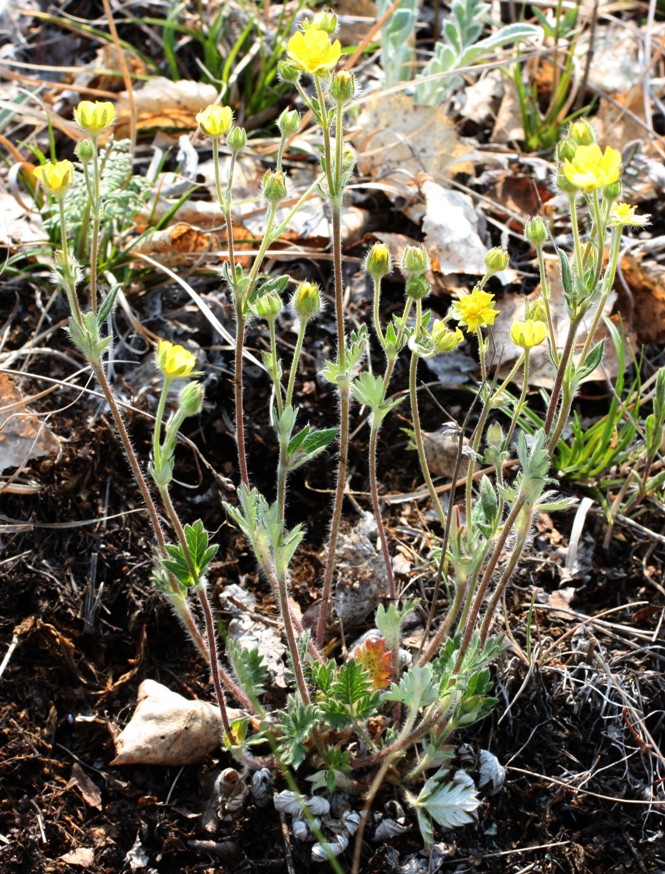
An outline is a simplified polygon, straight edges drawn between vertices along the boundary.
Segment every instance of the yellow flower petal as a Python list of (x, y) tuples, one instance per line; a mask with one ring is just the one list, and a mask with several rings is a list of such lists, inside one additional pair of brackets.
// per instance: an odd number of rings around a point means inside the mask
[(213, 138), (218, 138), (227, 134), (231, 128), (233, 121), (233, 110), (229, 107), (216, 104), (210, 105), (196, 115), (196, 120), (200, 128), (204, 133)]

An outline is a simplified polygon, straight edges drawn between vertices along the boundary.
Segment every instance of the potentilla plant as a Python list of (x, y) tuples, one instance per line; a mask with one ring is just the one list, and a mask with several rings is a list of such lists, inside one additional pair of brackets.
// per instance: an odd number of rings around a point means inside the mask
[[(386, 782), (413, 809), (425, 842), (433, 842), (435, 825), (448, 828), (471, 822), (481, 801), (472, 779), (451, 770), (451, 739), (456, 732), (483, 718), (492, 706), (490, 665), (505, 645), (493, 629), (500, 602), (525, 549), (535, 512), (568, 506), (551, 494), (551, 454), (564, 428), (580, 381), (601, 363), (604, 345), (593, 340), (615, 277), (622, 230), (645, 223), (632, 206), (620, 202), (621, 155), (612, 148), (601, 149), (589, 124), (576, 121), (559, 147), (558, 187), (568, 195), (574, 244), (571, 252), (558, 251), (570, 327), (562, 338), (555, 332), (543, 252), (550, 238), (543, 220), (535, 216), (524, 227), (541, 269), (541, 296), (525, 303), (524, 317), (513, 322), (509, 334), (521, 353), (505, 380), (499, 384), (490, 373), (493, 325), (500, 316), (489, 280), (508, 266), (509, 253), (497, 247), (486, 254), (486, 273), (472, 290), (460, 293), (443, 319), (427, 310), (430, 263), (424, 247), (407, 247), (401, 261), (405, 292), (402, 312), (386, 321), (381, 305), (382, 283), (394, 268), (388, 247), (378, 243), (368, 251), (364, 268), (375, 292), (370, 323), (346, 334), (342, 281), (341, 217), (344, 191), (356, 161), (344, 142), (344, 112), (356, 93), (352, 73), (335, 69), (342, 55), (333, 13), (322, 13), (290, 39), (280, 75), (294, 86), (319, 127), (321, 142), (320, 175), (290, 210), (282, 208), (290, 185), (283, 164), (285, 148), (302, 123), (298, 111), (286, 109), (278, 119), (279, 141), (274, 167), (264, 175), (265, 233), (248, 269), (236, 257), (233, 236), (233, 181), (237, 155), (248, 146), (245, 130), (235, 125), (230, 107), (209, 106), (197, 116), (199, 130), (212, 142), (216, 192), (228, 232), (228, 260), (222, 272), (233, 303), (236, 326), (234, 387), (239, 478), (237, 501), (226, 503), (228, 515), (243, 533), (278, 604), (288, 651), (290, 686), (283, 707), (271, 710), (261, 701), (267, 673), (260, 654), (229, 642), (220, 657), (207, 574), (218, 549), (201, 519), (183, 524), (170, 496), (178, 434), (186, 419), (200, 412), (205, 397), (193, 353), (164, 339), (157, 344), (154, 363), (162, 379), (147, 478), (134, 450), (105, 368), (106, 328), (117, 290), (99, 294), (95, 243), (103, 217), (97, 139), (114, 124), (113, 105), (81, 103), (75, 117), (88, 138), (77, 148), (89, 187), (92, 233), (88, 283), (68, 244), (66, 199), (75, 166), (66, 160), (36, 170), (61, 219), (61, 247), (55, 254), (55, 278), (70, 303), (70, 339), (89, 363), (107, 401), (155, 532), (155, 579), (211, 669), (222, 720), (224, 748), (250, 770), (279, 769), (291, 786), (275, 803), (294, 817), (294, 834), (313, 843), (313, 858), (331, 861), (355, 839), (352, 870), (359, 871), (362, 840), (373, 801)], [(314, 282), (299, 282), (291, 292), (289, 305), (297, 321), (297, 339), (286, 377), (276, 335), (289, 279), (261, 273), (266, 252), (314, 189), (327, 201), (330, 216), (337, 351), (321, 372), (339, 396), (338, 420), (318, 431), (299, 419), (298, 376), (308, 325), (322, 314), (322, 291)], [(408, 399), (417, 454), (437, 522), (435, 583), (419, 647), (407, 649), (400, 630), (417, 605), (402, 594), (393, 571), (390, 540), (383, 522), (379, 486), (382, 424), (402, 401), (389, 392), (399, 356), (408, 361)], [(369, 473), (371, 497), (385, 567), (386, 601), (377, 608), (373, 627), (337, 662), (324, 649), (347, 476), (351, 401), (369, 411)], [(448, 354), (469, 339), (479, 351), (478, 415), (465, 449), (460, 427), (458, 460), (447, 508), (443, 506), (427, 464), (418, 404), (418, 371), (421, 360)], [(312, 634), (304, 629), (290, 597), (290, 564), (307, 531), (299, 524), (289, 530), (285, 518), (290, 473), (331, 447), (337, 439), (338, 468), (318, 622)], [(245, 438), (243, 356), (247, 326), (252, 319), (266, 325), (267, 348), (262, 360), (272, 385), (270, 417), (279, 451), (273, 501), (253, 486)], [(515, 440), (514, 425), (526, 404), (530, 351), (546, 342), (556, 374), (543, 429)], [(492, 414), (506, 402), (507, 385), (519, 375), (523, 384), (511, 426), (505, 433)], [(330, 800), (342, 793), (357, 810), (332, 818)], [(243, 708), (248, 716), (232, 722), (227, 715), (227, 697)], [(519, 472), (512, 480), (505, 479), (506, 460), (516, 451)], [(575, 356), (576, 338), (586, 320), (588, 331), (580, 356)], [(365, 368), (372, 340), (383, 364)], [(459, 497), (455, 490), (464, 455), (468, 462)], [(577, 208), (585, 201), (589, 220), (581, 226)], [(476, 480), (476, 460), (493, 471)], [(167, 397), (177, 389), (177, 401), (167, 417)]]

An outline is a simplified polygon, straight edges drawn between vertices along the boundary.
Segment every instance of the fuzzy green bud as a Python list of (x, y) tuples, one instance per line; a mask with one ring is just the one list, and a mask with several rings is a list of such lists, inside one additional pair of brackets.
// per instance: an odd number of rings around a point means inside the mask
[(293, 309), (298, 317), (303, 321), (307, 321), (317, 315), (321, 309), (321, 303), (320, 290), (318, 284), (307, 282), (303, 282), (299, 284), (294, 293), (291, 301)]
[(545, 303), (542, 297), (538, 297), (533, 300), (526, 303), (526, 318), (533, 321), (542, 322), (547, 322), (547, 313)]
[(342, 157), (342, 173), (347, 176), (350, 175), (355, 167), (356, 161), (356, 155), (353, 149), (347, 146), (344, 149)]
[(485, 254), (484, 261), (488, 273), (491, 274), (499, 273), (507, 268), (509, 264), (510, 258), (508, 251), (501, 247), (494, 247)]
[(75, 148), (75, 153), (81, 164), (87, 164), (93, 160), (95, 151), (94, 143), (89, 139), (86, 138), (78, 142)]
[(388, 247), (382, 243), (375, 243), (369, 251), (365, 259), (365, 270), (374, 280), (378, 280), (389, 274), (392, 268), (391, 257)]
[(301, 117), (297, 110), (291, 110), (285, 109), (279, 117), (277, 124), (279, 131), (283, 137), (288, 137), (296, 133), (300, 129)]
[(499, 452), (504, 444), (505, 436), (501, 425), (497, 422), (492, 422), (487, 426), (485, 438), (487, 447), (495, 452)]
[(301, 71), (296, 69), (285, 61), (278, 62), (278, 74), (280, 79), (285, 82), (290, 84), (294, 84), (299, 81), (301, 75)]
[(402, 258), (401, 265), (402, 269), (409, 275), (423, 275), (429, 268), (430, 264), (427, 252), (422, 246), (407, 246), (404, 251)]
[(243, 127), (233, 126), (227, 136), (227, 144), (233, 153), (237, 153), (244, 149), (247, 141), (247, 136), (246, 131)]
[(353, 74), (346, 70), (342, 70), (334, 74), (330, 86), (329, 93), (332, 100), (337, 104), (341, 106), (351, 101), (355, 97), (356, 86)]
[(262, 190), (264, 198), (270, 203), (277, 204), (281, 202), (286, 196), (287, 192), (284, 173), (280, 171), (274, 171), (268, 170), (264, 176), (262, 184)]
[(193, 381), (188, 383), (180, 390), (179, 397), (179, 403), (182, 413), (186, 416), (194, 416), (201, 412), (203, 406), (204, 394), (204, 388), (199, 382)]
[(325, 9), (316, 13), (309, 24), (305, 25), (307, 29), (312, 28), (324, 31), (331, 37), (336, 32), (338, 25), (338, 19), (336, 14), (330, 9)]
[(616, 201), (621, 197), (622, 193), (622, 184), (621, 180), (617, 180), (617, 181), (607, 186), (603, 189), (603, 194), (606, 199), (612, 201)]
[(415, 301), (421, 300), (427, 296), (431, 289), (429, 284), (423, 274), (416, 275), (412, 274), (407, 279), (405, 287), (405, 292), (408, 297)]
[(277, 292), (272, 291), (262, 295), (250, 306), (257, 317), (271, 321), (275, 320), (282, 310), (283, 306), (281, 298)]
[(584, 118), (571, 123), (568, 133), (568, 137), (575, 146), (586, 145), (590, 145), (596, 142), (595, 132), (590, 122)]
[(572, 161), (575, 155), (576, 147), (575, 143), (568, 139), (563, 139), (556, 145), (556, 156), (558, 161)]
[(538, 249), (542, 248), (548, 236), (546, 226), (543, 220), (538, 215), (527, 220), (524, 227), (524, 238)]

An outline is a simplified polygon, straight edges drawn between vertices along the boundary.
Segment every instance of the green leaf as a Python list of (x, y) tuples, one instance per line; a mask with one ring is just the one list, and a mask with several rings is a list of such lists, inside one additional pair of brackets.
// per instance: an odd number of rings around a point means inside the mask
[(287, 275), (284, 276), (270, 277), (264, 281), (256, 284), (247, 302), (251, 305), (260, 297), (265, 294), (273, 292), (280, 294), (285, 290), (289, 282), (290, 277)]
[(584, 361), (577, 366), (575, 373), (575, 382), (578, 383), (593, 373), (601, 363), (604, 353), (605, 340), (603, 339), (593, 347), (587, 355)]
[(388, 700), (400, 702), (406, 705), (409, 709), (416, 710), (431, 705), (437, 698), (437, 687), (435, 682), (431, 665), (420, 666), (415, 664), (411, 669), (403, 674), (398, 685), (393, 684), (384, 697)]
[(278, 747), (280, 759), (284, 764), (298, 768), (306, 758), (310, 738), (319, 721), (319, 711), (317, 707), (311, 704), (306, 706), (298, 695), (290, 695), (287, 700), (287, 707), (280, 715), (277, 725), (280, 734)]
[(253, 703), (257, 702), (264, 693), (264, 685), (268, 677), (268, 670), (264, 662), (263, 657), (257, 647), (249, 649), (243, 647), (232, 637), (228, 636), (226, 642), (226, 652), (236, 677), (241, 688)]
[(442, 769), (427, 780), (418, 797), (411, 801), (417, 812), (423, 810), (442, 827), (449, 829), (459, 827), (470, 823), (476, 820), (474, 814), (481, 802), (477, 795), (477, 791), (472, 782), (441, 783), (447, 772)]
[(100, 328), (110, 314), (121, 286), (119, 283), (112, 288), (100, 304), (97, 314), (97, 320)]

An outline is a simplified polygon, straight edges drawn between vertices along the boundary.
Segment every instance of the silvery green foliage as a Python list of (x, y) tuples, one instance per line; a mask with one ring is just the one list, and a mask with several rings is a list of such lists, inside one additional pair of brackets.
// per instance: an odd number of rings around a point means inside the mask
[(417, 104), (434, 107), (438, 106), (448, 94), (460, 88), (463, 83), (462, 77), (453, 72), (476, 63), (494, 50), (510, 43), (539, 36), (542, 32), (541, 28), (533, 25), (517, 23), (502, 27), (486, 39), (479, 40), (484, 22), (491, 5), (483, 0), (454, 0), (450, 15), (444, 23), (443, 38), (435, 45), (433, 57), (420, 73), (422, 78), (441, 73), (441, 78), (417, 83), (415, 95)]
[(477, 795), (477, 791), (473, 782), (465, 772), (459, 771), (452, 780), (444, 782), (448, 774), (447, 769), (442, 768), (428, 779), (417, 797), (407, 792), (406, 797), (410, 804), (415, 808), (420, 830), (426, 845), (431, 846), (434, 838), (432, 820), (445, 829), (455, 828), (473, 822), (475, 812), (481, 802)]
[[(397, 84), (401, 81), (408, 81), (413, 76), (414, 51), (412, 45), (412, 39), (418, 15), (418, 0), (403, 0), (399, 7), (394, 11), (381, 30), (381, 63), (384, 73), (384, 84), (386, 88)], [(377, 7), (377, 17), (381, 18), (387, 11), (391, 5), (391, 0), (378, 0)]]

